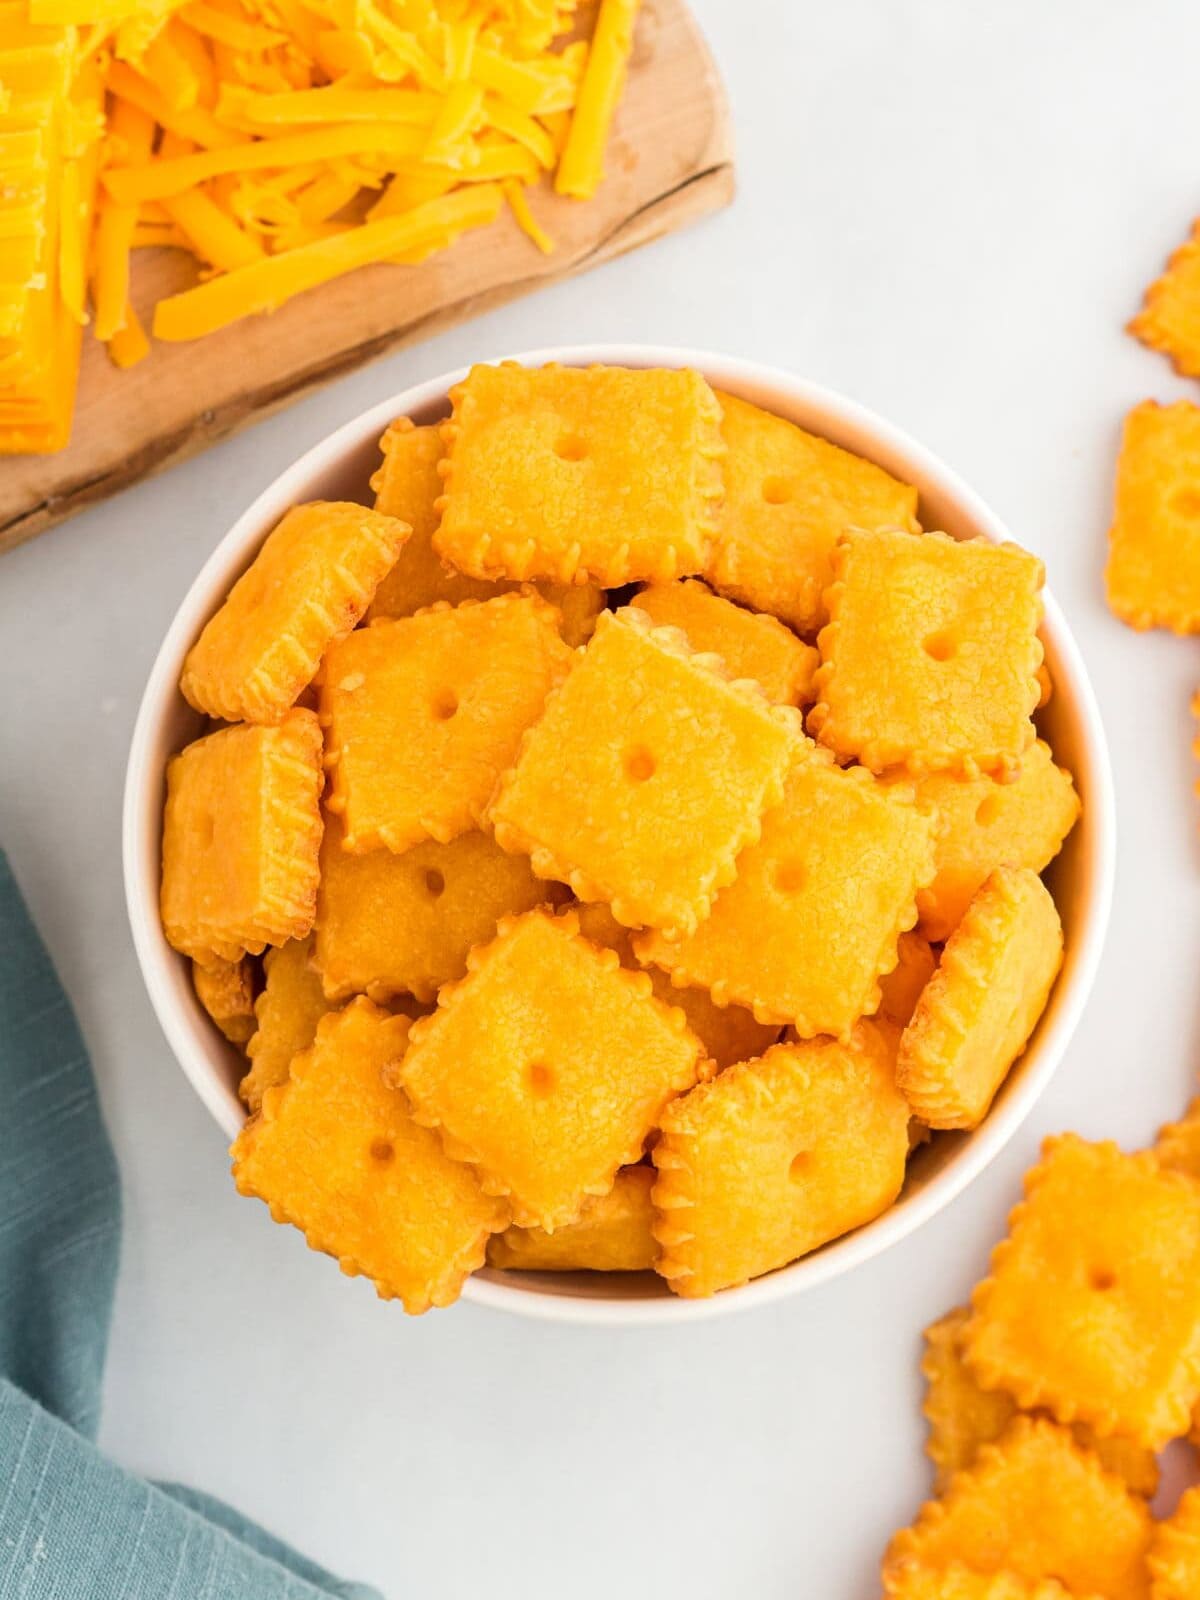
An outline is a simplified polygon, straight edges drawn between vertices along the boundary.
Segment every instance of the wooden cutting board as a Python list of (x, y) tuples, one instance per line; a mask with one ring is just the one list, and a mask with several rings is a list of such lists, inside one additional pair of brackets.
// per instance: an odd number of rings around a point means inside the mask
[[(508, 300), (628, 251), (727, 203), (733, 194), (733, 153), (727, 103), (708, 49), (683, 0), (646, 0), (638, 21), (626, 89), (607, 152), (607, 179), (591, 202), (570, 202), (543, 190), (530, 195), (534, 212), (558, 243), (550, 257), (538, 252), (507, 215), (417, 267), (369, 267), (299, 297), (273, 314), (251, 318), (196, 342), (155, 345), (149, 358), (125, 373), (112, 367), (102, 346), (87, 334), (72, 444), (49, 457), (0, 457), (0, 552), (28, 538), (84, 506), (199, 450), (366, 361)], [(156, 250), (137, 253), (133, 289), (138, 312), (147, 313), (155, 300), (193, 280), (194, 264), (180, 251)]]

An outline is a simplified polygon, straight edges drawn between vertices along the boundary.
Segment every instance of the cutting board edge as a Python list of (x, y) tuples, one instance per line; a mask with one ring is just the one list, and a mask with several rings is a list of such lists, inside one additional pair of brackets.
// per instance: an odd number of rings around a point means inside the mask
[(728, 97), (706, 41), (693, 15), (683, 6), (690, 45), (702, 61), (702, 77), (711, 117), (710, 132), (697, 165), (681, 182), (656, 195), (578, 257), (550, 274), (516, 278), (451, 301), (416, 321), (337, 352), (305, 369), (291, 371), (274, 392), (269, 388), (229, 400), (192, 418), (184, 428), (147, 442), (113, 468), (67, 482), (0, 525), (0, 556), (87, 508), (196, 455), (214, 443), (272, 415), (349, 372), (546, 285), (568, 279), (718, 211), (730, 203), (736, 188), (732, 126)]

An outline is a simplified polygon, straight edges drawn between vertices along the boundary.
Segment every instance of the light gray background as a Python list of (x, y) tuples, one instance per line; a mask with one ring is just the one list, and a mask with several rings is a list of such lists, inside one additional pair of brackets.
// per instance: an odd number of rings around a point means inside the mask
[[(612, 1594), (870, 1600), (880, 1547), (926, 1490), (916, 1365), (920, 1327), (966, 1293), (1044, 1133), (1066, 1127), (1140, 1143), (1191, 1094), (1196, 1057), (1198, 855), (1188, 699), (1200, 676), (1194, 643), (1127, 632), (1104, 611), (1100, 579), (1115, 445), (1122, 412), (1140, 398), (1197, 394), (1120, 330), (1200, 202), (1200, 10), (1184, 1), (1012, 0), (1002, 7), (922, 0), (841, 0), (835, 5), (696, 0), (734, 99), (742, 189), (733, 209), (691, 231), (379, 364), (0, 560), (0, 834), (81, 1015), (125, 1177), (126, 1232), (101, 1439), (121, 1463), (222, 1494), (336, 1568), (401, 1594), (609, 1600)], [(205, 556), (242, 507), (297, 453), (370, 402), (463, 361), (550, 342), (606, 339), (705, 345), (781, 365), (866, 402), (945, 457), (1043, 558), (1093, 674), (1113, 750), (1121, 835), (1113, 926), (1095, 997), (1059, 1076), (1006, 1154), (944, 1216), (853, 1277), (790, 1303), (683, 1330), (619, 1333), (527, 1323), (466, 1306), (411, 1322), (233, 1193), (222, 1140), (169, 1056), (136, 972), (120, 888), (119, 805), (125, 752), (144, 676), (174, 609)]]

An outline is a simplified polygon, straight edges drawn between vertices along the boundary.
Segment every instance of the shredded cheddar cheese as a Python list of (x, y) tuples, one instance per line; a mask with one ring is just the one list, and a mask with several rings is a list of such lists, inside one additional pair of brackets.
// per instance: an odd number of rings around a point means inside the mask
[(584, 199), (592, 197), (603, 178), (603, 157), (610, 127), (622, 92), (639, 0), (602, 0), (590, 51), (575, 105), (575, 112), (558, 167), (555, 186), (558, 193)]
[(137, 251), (184, 249), (197, 261), (197, 284), (158, 302), (150, 319), (154, 338), (169, 341), (196, 339), (372, 262), (414, 265), (507, 211), (535, 247), (548, 254), (555, 243), (531, 206), (529, 190), (550, 174), (559, 193), (585, 199), (601, 181), (605, 146), (624, 80), (638, 0), (601, 0), (591, 41), (577, 36), (576, 0), (0, 0), (0, 453), (59, 449), (69, 437), (83, 330), (106, 342), (110, 359), (122, 369), (146, 358), (153, 346), (134, 308)]
[(401, 216), (353, 228), (222, 275), (157, 303), (153, 328), (156, 337), (171, 341), (198, 338), (253, 312), (273, 310), (293, 296), (367, 263), (391, 259), (401, 252), (431, 245), (443, 246), (465, 229), (495, 220), (503, 196), (495, 186), (480, 186), (430, 202)]

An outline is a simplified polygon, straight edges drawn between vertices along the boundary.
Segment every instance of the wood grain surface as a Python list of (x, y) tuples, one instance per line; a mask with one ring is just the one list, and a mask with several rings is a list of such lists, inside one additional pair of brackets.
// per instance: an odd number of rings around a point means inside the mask
[[(418, 266), (371, 266), (299, 297), (272, 314), (247, 319), (199, 341), (156, 345), (145, 362), (124, 373), (112, 367), (100, 343), (87, 335), (72, 443), (53, 457), (0, 457), (0, 550), (12, 547), (90, 503), (189, 455), (353, 368), (507, 300), (606, 261), (726, 205), (733, 193), (732, 137), (724, 92), (703, 38), (682, 0), (647, 0), (639, 17), (627, 85), (608, 149), (606, 180), (593, 200), (583, 203), (561, 199), (544, 187), (529, 196), (536, 215), (558, 243), (549, 257), (538, 252), (507, 215)], [(196, 266), (183, 252), (159, 249), (137, 252), (134, 279), (134, 304), (147, 316), (155, 300), (194, 280)]]

